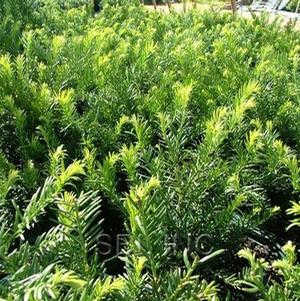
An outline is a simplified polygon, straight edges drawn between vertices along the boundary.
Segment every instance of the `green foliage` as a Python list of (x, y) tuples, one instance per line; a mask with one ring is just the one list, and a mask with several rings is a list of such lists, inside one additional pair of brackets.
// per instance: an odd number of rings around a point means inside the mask
[[(290, 24), (283, 26), (277, 19), (271, 24), (265, 15), (248, 21), (225, 13), (191, 11), (185, 14), (150, 12), (136, 3), (120, 1), (105, 2), (103, 12), (92, 14), (92, 1), (10, 0), (0, 2), (0, 281), (0, 300), (143, 300), (147, 301), (196, 300), (220, 300), (228, 294), (220, 289), (236, 260), (232, 255), (259, 231), (266, 231), (271, 220), (281, 229), (273, 233), (277, 238), (288, 226), (289, 214), (294, 214), (290, 227), (299, 225), (300, 170), (298, 161), (300, 146), (299, 83), (300, 35)], [(230, 280), (236, 288), (255, 292), (262, 300), (299, 300), (299, 269), (294, 246), (289, 243), (283, 249), (283, 258), (271, 264), (260, 259), (247, 249), (238, 253), (251, 264), (238, 277)], [(108, 233), (111, 239), (110, 252), (103, 255), (104, 238)], [(126, 235), (120, 251), (114, 243), (120, 233)], [(280, 279), (270, 280), (270, 272), (276, 273)]]
[[(234, 276), (227, 279), (228, 282), (235, 287), (250, 294), (254, 294), (258, 300), (283, 300), (299, 300), (300, 296), (300, 265), (297, 260), (297, 255), (296, 246), (289, 240), (282, 248), (281, 259), (274, 260), (269, 262), (263, 258), (257, 258), (256, 254), (249, 249), (243, 249), (238, 252), (238, 257), (248, 260), (249, 267), (245, 268), (237, 277)], [(300, 215), (300, 207), (298, 203), (292, 201), (292, 207), (286, 212), (297, 217), (292, 219), (291, 223), (287, 229), (300, 225), (298, 216)]]
[(299, 220), (300, 212), (300, 204), (295, 202), (293, 202), (291, 208), (287, 210), (288, 214), (292, 214), (296, 216), (293, 220), (292, 218), (292, 224), (291, 222), (290, 228), (294, 226), (300, 226), (300, 218)]
[[(246, 259), (249, 264), (249, 268), (247, 268), (243, 271), (241, 279), (234, 280), (233, 282), (235, 286), (244, 291), (256, 295), (255, 299), (258, 300), (299, 300), (300, 294), (299, 277), (300, 273), (300, 265), (296, 263), (296, 255), (295, 246), (289, 241), (282, 249), (283, 253), (282, 258), (278, 260), (274, 260), (270, 265), (266, 260), (260, 258), (256, 258), (255, 253), (254, 254), (248, 249), (240, 250), (239, 256)], [(282, 280), (280, 281), (276, 281), (276, 276)]]
[[(296, 12), (297, 8), (298, 2), (297, 0), (293, 0), (289, 1), (289, 2), (286, 7), (286, 10), (293, 12)], [(298, 8), (299, 10), (299, 7)]]

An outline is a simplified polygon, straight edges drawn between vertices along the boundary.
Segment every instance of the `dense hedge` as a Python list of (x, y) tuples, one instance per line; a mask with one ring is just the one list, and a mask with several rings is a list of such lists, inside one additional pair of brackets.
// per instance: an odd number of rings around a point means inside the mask
[[(291, 239), (296, 243), (300, 232), (295, 228), (286, 231), (290, 217), (285, 213), (297, 214), (299, 193), (300, 108), (299, 104), (300, 56), (300, 34), (289, 25), (283, 26), (277, 21), (269, 24), (267, 17), (247, 20), (225, 13), (201, 13), (194, 11), (184, 14), (150, 12), (136, 4), (104, 3), (104, 9), (95, 17), (92, 2), (80, 1), (1, 1), (0, 47), (0, 296), (5, 300), (192, 300), (243, 300), (252, 291), (251, 300), (299, 300), (299, 267), (296, 263), (295, 247), (289, 242), (285, 247), (282, 261), (274, 261), (280, 254), (280, 245)], [(248, 259), (251, 265), (241, 273), (245, 263), (235, 255), (239, 250), (248, 246), (264, 256), (266, 261), (259, 259), (248, 249), (239, 252), (240, 257)], [(267, 279), (277, 272), (285, 277), (275, 277), (273, 282)], [(120, 249), (119, 234), (124, 235)], [(273, 262), (272, 270), (266, 262)], [(293, 226), (300, 222), (295, 218)]]

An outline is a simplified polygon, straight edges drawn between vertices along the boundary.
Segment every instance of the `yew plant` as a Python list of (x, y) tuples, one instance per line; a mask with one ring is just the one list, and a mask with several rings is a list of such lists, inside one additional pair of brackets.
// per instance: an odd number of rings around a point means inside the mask
[[(299, 92), (300, 35), (291, 22), (285, 25), (278, 20), (272, 21), (265, 15), (247, 20), (224, 12), (157, 13), (149, 11), (137, 2), (104, 2), (102, 11), (95, 14), (92, 1), (17, 0), (0, 2), (0, 294), (0, 300), (143, 300), (147, 301), (196, 300), (247, 300), (249, 292), (254, 300), (299, 300), (299, 265), (297, 259), (299, 214), (300, 169), (299, 165), (300, 129)], [(264, 259), (255, 251), (260, 247), (264, 249)], [(238, 257), (237, 253), (249, 262), (249, 267)]]

